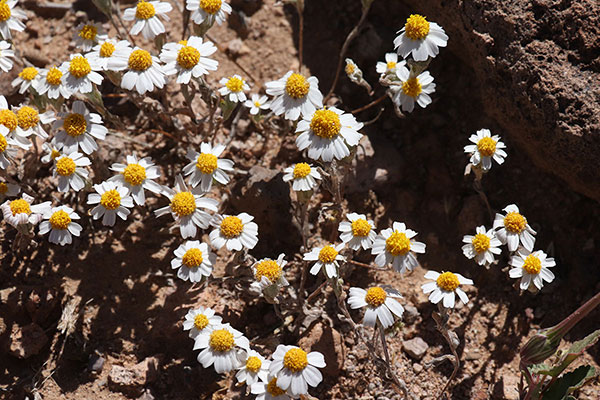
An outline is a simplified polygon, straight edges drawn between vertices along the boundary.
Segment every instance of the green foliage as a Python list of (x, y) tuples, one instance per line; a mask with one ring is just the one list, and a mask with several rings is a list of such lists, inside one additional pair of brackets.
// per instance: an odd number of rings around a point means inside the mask
[(580, 388), (597, 375), (594, 367), (587, 365), (585, 366), (581, 366), (557, 379), (545, 392), (543, 395), (542, 400), (563, 400), (576, 399), (572, 396), (569, 395)]

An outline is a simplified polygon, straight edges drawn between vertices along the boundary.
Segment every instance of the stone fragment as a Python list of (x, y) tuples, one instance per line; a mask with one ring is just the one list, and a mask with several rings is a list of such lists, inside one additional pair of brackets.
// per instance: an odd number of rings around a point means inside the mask
[(32, 323), (23, 327), (13, 323), (10, 339), (9, 353), (14, 356), (23, 359), (28, 358), (39, 353), (49, 340), (42, 328), (38, 324)]
[(428, 344), (420, 337), (416, 337), (414, 338), (403, 342), (403, 350), (411, 357), (415, 359), (420, 360), (425, 354), (428, 348)]
[(108, 379), (109, 388), (113, 391), (118, 391), (130, 396), (141, 396), (145, 385), (155, 380), (157, 376), (157, 369), (159, 361), (156, 357), (150, 357), (145, 359), (141, 362), (133, 366), (128, 367), (124, 366), (114, 365), (111, 370)]

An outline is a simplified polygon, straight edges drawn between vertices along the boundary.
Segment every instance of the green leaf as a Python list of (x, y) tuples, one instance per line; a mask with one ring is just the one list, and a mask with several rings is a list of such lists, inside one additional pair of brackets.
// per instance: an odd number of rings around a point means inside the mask
[(554, 377), (558, 376), (577, 358), (587, 349), (595, 344), (600, 338), (600, 329), (593, 332), (581, 340), (574, 342), (569, 349), (562, 354), (559, 361), (552, 367), (540, 368), (535, 371), (535, 373), (549, 375)]
[(586, 366), (581, 366), (557, 379), (545, 392), (543, 395), (542, 400), (565, 400), (569, 399), (571, 393), (580, 388), (596, 376), (596, 372), (593, 366), (585, 365)]

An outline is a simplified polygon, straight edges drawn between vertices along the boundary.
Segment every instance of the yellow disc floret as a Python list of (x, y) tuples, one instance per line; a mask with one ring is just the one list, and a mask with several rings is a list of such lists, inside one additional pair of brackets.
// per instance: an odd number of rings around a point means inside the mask
[(277, 384), (277, 378), (272, 378), (267, 385), (266, 391), (272, 396), (275, 397), (285, 394), (285, 391), (278, 387)]
[(297, 73), (292, 73), (287, 79), (285, 87), (285, 91), (287, 95), (295, 99), (298, 99), (306, 97), (309, 91), (310, 85), (306, 78), (302, 75)]
[(26, 67), (20, 72), (18, 76), (24, 80), (28, 81), (32, 81), (37, 75), (38, 74), (38, 70), (36, 68), (32, 67)]
[(5, 139), (4, 135), (0, 134), (0, 153), (4, 152), (6, 149), (8, 144), (6, 138)]
[(360, 237), (365, 237), (370, 233), (371, 229), (371, 225), (364, 219), (360, 218), (358, 219), (357, 219), (351, 223), (351, 227), (353, 236)]
[(88, 60), (82, 56), (76, 56), (70, 61), (69, 70), (71, 75), (77, 78), (82, 78), (88, 75), (91, 71), (91, 67)]
[(139, 1), (136, 7), (136, 19), (142, 19), (146, 20), (152, 18), (155, 14), (156, 12), (154, 7), (152, 4), (142, 0), (140, 1)]
[(63, 128), (68, 135), (72, 137), (77, 137), (85, 133), (87, 129), (87, 123), (84, 115), (77, 113), (71, 113), (64, 119), (63, 124)]
[(307, 354), (306, 352), (299, 348), (292, 348), (286, 352), (284, 356), (283, 363), (284, 367), (293, 372), (299, 372), (303, 370), (308, 365)]
[(473, 237), (472, 242), (473, 247), (476, 253), (480, 254), (488, 250), (490, 246), (490, 239), (487, 235), (482, 233), (478, 233)]
[(11, 16), (11, 11), (10, 7), (7, 3), (6, 0), (2, 0), (1, 2), (0, 0), (0, 22), (4, 22), (8, 20)]
[(75, 162), (70, 158), (68, 157), (64, 157), (59, 159), (56, 163), (56, 173), (62, 176), (70, 176), (75, 172), (76, 166)]
[(6, 183), (4, 182), (0, 182), (0, 194), (4, 195), (8, 191), (8, 187)]
[(194, 318), (194, 325), (196, 329), (200, 331), (204, 329), (207, 325), (208, 327), (209, 322), (208, 318), (203, 314), (197, 314)]
[(263, 276), (267, 277), (271, 283), (275, 283), (281, 276), (282, 270), (280, 266), (278, 265), (276, 261), (267, 259), (258, 263), (255, 268), (255, 277), (257, 281), (260, 281)]
[(142, 184), (146, 178), (146, 169), (139, 164), (135, 163), (131, 163), (126, 166), (123, 172), (123, 177), (126, 182), (133, 186), (136, 186)]
[(18, 214), (24, 213), (28, 215), (32, 214), (31, 213), (31, 211), (30, 204), (24, 199), (18, 199), (10, 202), (9, 205), (11, 211), (13, 216), (15, 216)]
[(243, 229), (243, 225), (242, 221), (239, 217), (235, 216), (226, 216), (222, 221), (220, 225), (220, 231), (223, 236), (229, 239), (237, 237), (241, 234)]
[(18, 125), (18, 120), (16, 114), (12, 111), (7, 109), (4, 109), (0, 110), (0, 124), (4, 125), (9, 131), (11, 131), (15, 130)]
[(218, 12), (221, 8), (222, 4), (222, 0), (200, 0), (200, 7), (207, 13), (213, 15)]
[(133, 50), (128, 59), (128, 65), (130, 69), (137, 71), (144, 71), (148, 69), (152, 64), (152, 58), (149, 52), (141, 49)]
[(454, 273), (448, 272), (444, 272), (437, 278), (436, 283), (442, 290), (447, 291), (453, 291), (460, 285), (458, 278)]
[(217, 169), (218, 165), (218, 159), (215, 155), (208, 153), (202, 153), (197, 157), (196, 168), (198, 169), (204, 174), (211, 174)]
[(68, 213), (63, 210), (60, 210), (53, 213), (50, 218), (49, 221), (53, 229), (58, 230), (66, 230), (71, 222), (71, 219)]
[(345, 71), (347, 75), (352, 75), (355, 71), (355, 65), (351, 63), (347, 63), (345, 67)]
[(315, 111), (310, 124), (310, 129), (318, 136), (322, 138), (328, 139), (332, 139), (337, 136), (340, 132), (341, 128), (341, 124), (340, 119), (338, 114), (331, 110), (324, 109)]
[(311, 171), (311, 167), (306, 163), (297, 163), (294, 168), (293, 171), (293, 175), (294, 179), (303, 178), (304, 178), (309, 175)]
[(388, 70), (392, 70), (392, 69), (396, 68), (397, 62), (391, 61), (386, 63), (386, 67)]
[(259, 371), (262, 366), (262, 362), (259, 357), (253, 356), (249, 356), (246, 362), (246, 369), (255, 373)]
[(526, 257), (524, 261), (523, 268), (527, 273), (532, 275), (536, 275), (540, 273), (542, 267), (541, 260), (536, 256), (532, 254), (531, 254)]
[(229, 351), (233, 348), (234, 344), (234, 335), (226, 329), (220, 329), (212, 332), (209, 340), (209, 344), (214, 351), (223, 352)]
[(54, 160), (62, 154), (57, 150), (53, 148), (50, 155), (53, 160)]
[(402, 90), (405, 95), (415, 98), (422, 92), (422, 88), (420, 83), (418, 79), (416, 77), (412, 77), (402, 83)]
[(189, 268), (193, 268), (198, 267), (202, 264), (203, 260), (203, 255), (201, 250), (197, 248), (191, 248), (185, 252), (182, 258), (183, 265)]
[(322, 248), (319, 253), (318, 258), (322, 263), (330, 263), (334, 262), (338, 254), (334, 247), (327, 245)]
[(420, 40), (425, 38), (428, 34), (430, 29), (430, 25), (426, 18), (422, 16), (417, 14), (412, 14), (407, 20), (405, 27), (405, 35), (409, 38), (413, 40)]
[(365, 296), (365, 302), (373, 307), (378, 307), (385, 303), (386, 297), (387, 299), (387, 294), (383, 288), (379, 287), (371, 287), (367, 292)]
[(478, 141), (477, 146), (478, 150), (481, 155), (481, 156), (488, 157), (492, 156), (495, 152), (496, 148), (496, 141), (490, 137), (484, 137)]
[(101, 195), (100, 203), (105, 209), (110, 210), (115, 210), (120, 206), (121, 202), (121, 196), (117, 190), (113, 189), (107, 191)]
[(171, 201), (170, 207), (173, 213), (174, 213), (179, 217), (191, 215), (196, 209), (196, 203), (194, 195), (190, 192), (177, 192), (173, 197)]
[(504, 219), (504, 225), (506, 229), (510, 232), (519, 234), (526, 228), (527, 222), (526, 218), (517, 212), (509, 212)]
[(115, 50), (115, 46), (112, 42), (107, 41), (103, 43), (102, 42), (99, 53), (100, 57), (105, 58), (112, 56)]
[(238, 93), (236, 92), (240, 92), (243, 90), (244, 80), (234, 76), (230, 77), (225, 86), (231, 92)]
[(48, 71), (46, 75), (46, 82), (51, 85), (56, 86), (61, 84), (61, 79), (63, 75), (63, 74), (58, 68), (54, 67), (53, 67), (48, 70)]
[(78, 35), (83, 39), (92, 41), (95, 40), (97, 33), (97, 29), (95, 26), (91, 25), (84, 25), (80, 31)]
[(197, 65), (199, 61), (201, 56), (199, 51), (195, 47), (185, 45), (178, 51), (177, 58), (177, 62), (182, 68), (187, 69), (191, 69)]
[(23, 106), (16, 112), (18, 124), (21, 129), (26, 130), (35, 127), (39, 123), (40, 119), (39, 114), (37, 110), (31, 107), (27, 106)]
[(394, 256), (404, 255), (408, 253), (410, 249), (410, 241), (405, 233), (394, 231), (386, 240), (386, 251), (387, 251)]
[(188, 41), (186, 40), (182, 40), (178, 41), (178, 44), (180, 44), (184, 46), (187, 46)]

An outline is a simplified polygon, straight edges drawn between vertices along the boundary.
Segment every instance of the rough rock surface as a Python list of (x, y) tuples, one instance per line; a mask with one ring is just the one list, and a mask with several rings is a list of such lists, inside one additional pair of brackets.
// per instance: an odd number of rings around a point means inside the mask
[(157, 376), (157, 370), (159, 362), (158, 358), (154, 357), (145, 358), (142, 362), (130, 367), (126, 367), (115, 365), (111, 369), (108, 379), (109, 387), (114, 391), (119, 391), (127, 394), (131, 396), (140, 396), (142, 393), (145, 385), (155, 380)]
[(41, 327), (34, 323), (32, 323), (23, 327), (13, 324), (10, 342), (9, 353), (14, 356), (23, 359), (28, 358), (39, 353), (48, 341), (48, 338)]

